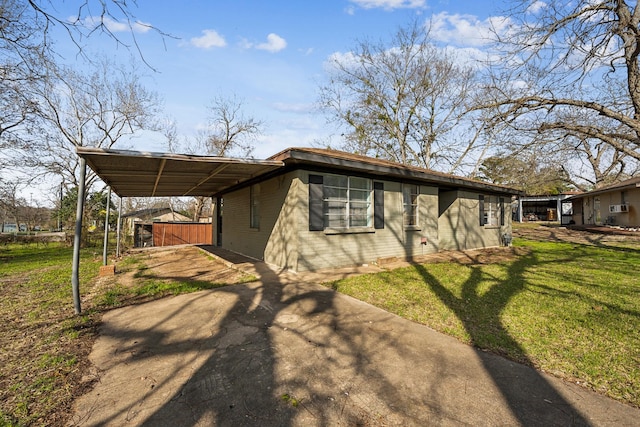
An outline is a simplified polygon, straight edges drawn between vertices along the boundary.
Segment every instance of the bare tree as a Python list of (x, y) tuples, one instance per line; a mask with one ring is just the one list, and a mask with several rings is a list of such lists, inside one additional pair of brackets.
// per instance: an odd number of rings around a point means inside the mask
[[(506, 126), (523, 133), (534, 132), (536, 141), (544, 143), (566, 140), (566, 147), (575, 147), (575, 152), (592, 165), (595, 185), (605, 181), (600, 173), (617, 174), (626, 160), (640, 161), (640, 10), (636, 2), (617, 0), (584, 0), (573, 2), (554, 0), (543, 2), (532, 0), (517, 0), (507, 13), (511, 24), (506, 31), (497, 34), (501, 61), (494, 65), (490, 84), (480, 103), (488, 111), (492, 110), (490, 125)], [(606, 156), (610, 165), (602, 164)]]
[(40, 27), (28, 7), (18, 0), (0, 0), (0, 147), (4, 150), (10, 149), (20, 138), (20, 131), (34, 113), (35, 107), (30, 90), (33, 83), (42, 80), (47, 62), (46, 49), (39, 38), (40, 32)]
[[(191, 154), (215, 156), (249, 157), (254, 148), (253, 142), (262, 132), (263, 122), (250, 116), (246, 116), (243, 111), (244, 102), (235, 96), (225, 98), (220, 96), (214, 98), (208, 108), (208, 114), (206, 128), (198, 133), (194, 138), (184, 144), (180, 145), (175, 132), (175, 124), (166, 125), (164, 132), (169, 151), (181, 150)], [(203, 197), (196, 197), (194, 205), (194, 221), (199, 221), (210, 199)]]
[(347, 127), (345, 148), (362, 154), (385, 158), (402, 163), (450, 171), (455, 170), (480, 147), (482, 129), (465, 120), (466, 102), (474, 88), (476, 70), (460, 62), (450, 53), (435, 46), (431, 40), (428, 28), (414, 21), (409, 27), (399, 29), (388, 43), (359, 42), (351, 52), (345, 55), (333, 55), (328, 82), (320, 88), (320, 105), (332, 114), (335, 121)]
[(234, 95), (230, 98), (215, 97), (208, 108), (207, 128), (198, 135), (190, 146), (191, 151), (198, 154), (220, 156), (249, 157), (254, 148), (253, 143), (262, 131), (263, 123), (255, 118), (245, 115), (243, 111), (244, 103)]
[[(37, 88), (37, 101), (38, 131), (23, 139), (26, 143), (22, 146), (21, 156), (16, 158), (20, 164), (31, 168), (38, 173), (59, 175), (67, 185), (78, 186), (77, 177), (78, 159), (74, 149), (81, 146), (112, 148), (117, 142), (120, 147), (133, 143), (129, 137), (142, 130), (155, 130), (157, 126), (156, 119), (160, 106), (160, 101), (156, 93), (148, 90), (142, 85), (135, 67), (120, 67), (106, 60), (95, 61), (95, 69), (88, 73), (67, 67), (51, 68), (46, 80)], [(96, 178), (92, 171), (87, 177), (88, 189)]]
[[(116, 44), (135, 48), (140, 56), (144, 60), (136, 38), (136, 30), (144, 29), (156, 31), (164, 37), (168, 35), (148, 24), (143, 23), (134, 16), (131, 5), (136, 5), (135, 1), (119, 0), (77, 0), (77, 14), (71, 19), (59, 16), (52, 0), (0, 0), (0, 112), (0, 148), (9, 147), (20, 137), (19, 133), (13, 131), (25, 124), (34, 113), (34, 101), (29, 90), (32, 84), (46, 78), (46, 70), (54, 62), (52, 58), (56, 57), (55, 46), (52, 42), (50, 33), (55, 26), (64, 28), (70, 39), (78, 48), (78, 53), (88, 59), (84, 44), (87, 38), (96, 33), (107, 34)], [(130, 42), (125, 41), (121, 35), (116, 35), (111, 29), (114, 23), (125, 23), (129, 29)]]

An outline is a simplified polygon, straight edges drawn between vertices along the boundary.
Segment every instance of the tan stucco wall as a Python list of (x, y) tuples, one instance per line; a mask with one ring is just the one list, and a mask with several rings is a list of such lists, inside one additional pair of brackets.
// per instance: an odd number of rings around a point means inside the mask
[(505, 226), (479, 226), (479, 193), (464, 191), (449, 191), (440, 193), (440, 214), (438, 222), (440, 250), (462, 250), (500, 246), (502, 233), (511, 233), (511, 220), (510, 199), (505, 196)]

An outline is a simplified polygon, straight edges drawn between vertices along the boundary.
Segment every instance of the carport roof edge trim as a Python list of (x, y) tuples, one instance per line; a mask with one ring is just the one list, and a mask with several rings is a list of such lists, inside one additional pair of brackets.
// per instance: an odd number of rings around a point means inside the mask
[(121, 156), (126, 157), (132, 157), (162, 159), (182, 161), (209, 162), (251, 164), (267, 165), (274, 166), (284, 166), (283, 161), (228, 157), (193, 155), (168, 153), (141, 151), (129, 150), (109, 149), (93, 147), (77, 147), (76, 151), (78, 155), (86, 158), (89, 155)]
[[(160, 197), (175, 196), (210, 196), (224, 189), (284, 166), (284, 162), (276, 160), (262, 160), (224, 157), (109, 149), (93, 147), (77, 147), (76, 152), (105, 184), (109, 185), (115, 193), (121, 196), (156, 196)], [(194, 165), (190, 168), (179, 167), (177, 171), (175, 165), (183, 163)], [(175, 167), (170, 173), (166, 172), (170, 163)], [(117, 166), (110, 159), (120, 159)], [(224, 175), (217, 175), (224, 170), (228, 170)], [(213, 170), (206, 165), (213, 165)], [(209, 182), (212, 178), (216, 182)]]

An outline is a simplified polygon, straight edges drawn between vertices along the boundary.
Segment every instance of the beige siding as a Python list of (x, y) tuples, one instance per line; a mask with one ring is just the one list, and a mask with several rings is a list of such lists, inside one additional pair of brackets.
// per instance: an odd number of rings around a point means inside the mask
[[(403, 224), (403, 210), (402, 187), (400, 183), (380, 180), (375, 180), (384, 184), (384, 206), (385, 225), (383, 229), (372, 229), (367, 232), (355, 232), (333, 233), (326, 231), (308, 231), (308, 173), (304, 171), (300, 188), (301, 211), (298, 224), (300, 238), (298, 271), (313, 270), (336, 266), (355, 265), (376, 262), (380, 259), (395, 257), (403, 258), (437, 251), (438, 234), (437, 227), (437, 189), (424, 186), (420, 186), (418, 226), (415, 230), (405, 230)], [(421, 245), (421, 239), (426, 237), (427, 245)]]
[(297, 220), (302, 214), (299, 186), (298, 172), (294, 172), (274, 179), (270, 181), (274, 188), (273, 196), (264, 202), (269, 206), (265, 215), (269, 218), (269, 224), (273, 224), (265, 249), (264, 256), (265, 261), (278, 266), (297, 271), (298, 249), (298, 239)]
[(290, 192), (295, 175), (294, 172), (259, 183), (259, 228), (250, 228), (250, 191), (249, 187), (224, 195), (222, 229), (222, 247), (229, 250), (240, 253), (278, 265), (289, 268), (295, 268), (296, 255), (295, 250), (297, 243), (292, 225), (297, 202), (292, 198), (296, 191)]
[(438, 221), (440, 250), (463, 250), (497, 246), (501, 245), (501, 237), (503, 233), (511, 233), (511, 218), (509, 205), (510, 199), (505, 197), (505, 226), (481, 226), (479, 222), (479, 193), (464, 191), (448, 191), (440, 193), (440, 214)]
[(404, 228), (403, 210), (402, 183), (380, 180), (384, 185), (384, 228), (342, 232), (337, 230), (309, 231), (309, 171), (295, 171), (260, 183), (260, 229), (250, 229), (250, 189), (246, 188), (224, 195), (224, 202), (222, 246), (227, 249), (254, 257), (282, 267), (297, 271), (317, 270), (327, 268), (378, 262), (387, 258), (408, 258), (445, 249), (465, 249), (499, 245), (501, 232), (510, 231), (510, 215), (506, 215), (508, 225), (504, 227), (480, 227), (478, 223), (478, 194), (470, 192), (439, 192), (438, 187), (420, 186), (418, 206), (418, 226), (410, 228)]

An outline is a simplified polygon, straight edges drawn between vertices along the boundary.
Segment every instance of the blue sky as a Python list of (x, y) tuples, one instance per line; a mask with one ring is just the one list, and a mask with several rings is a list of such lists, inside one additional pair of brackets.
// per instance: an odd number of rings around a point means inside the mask
[[(162, 37), (153, 31), (136, 31), (136, 37), (145, 59), (158, 72), (143, 68), (145, 85), (163, 98), (165, 114), (176, 121), (181, 138), (191, 138), (198, 129), (203, 127), (207, 116), (207, 108), (215, 97), (231, 98), (235, 96), (242, 100), (244, 114), (265, 122), (263, 134), (255, 143), (254, 158), (265, 158), (287, 147), (326, 143), (336, 139), (335, 130), (314, 107), (318, 96), (318, 87), (325, 77), (325, 65), (330, 55), (348, 52), (359, 39), (386, 40), (401, 26), (409, 23), (415, 18), (436, 23), (433, 35), (442, 43), (459, 48), (481, 49), (480, 35), (491, 17), (499, 15), (500, 2), (474, 0), (287, 0), (187, 0), (180, 2), (165, 0), (138, 0), (137, 7), (132, 3), (131, 10), (137, 19), (175, 37)], [(132, 53), (104, 37), (96, 36), (87, 41), (87, 51), (102, 51), (118, 60), (127, 61)], [(160, 138), (145, 137), (135, 141), (135, 150), (167, 151)], [(57, 44), (72, 61), (76, 49), (62, 36)], [(63, 13), (74, 14), (72, 2), (65, 2)], [(129, 35), (125, 31), (116, 33), (125, 41), (129, 41)], [(120, 31), (118, 24), (113, 22), (113, 31)]]

